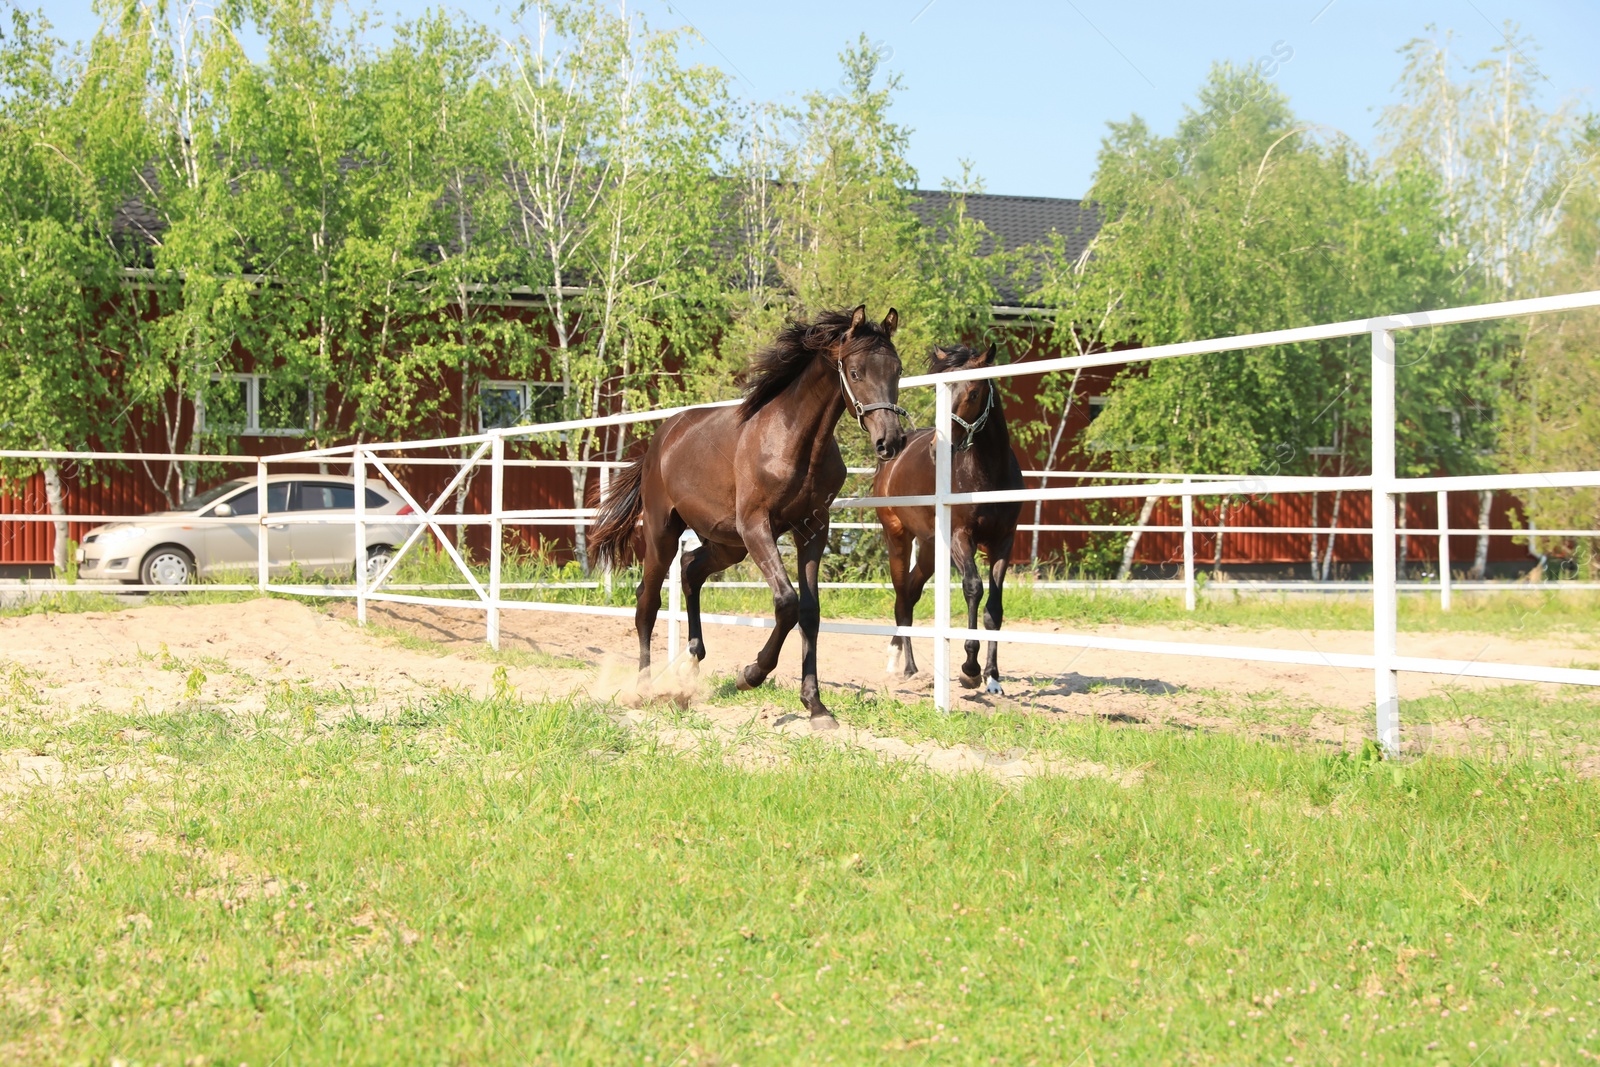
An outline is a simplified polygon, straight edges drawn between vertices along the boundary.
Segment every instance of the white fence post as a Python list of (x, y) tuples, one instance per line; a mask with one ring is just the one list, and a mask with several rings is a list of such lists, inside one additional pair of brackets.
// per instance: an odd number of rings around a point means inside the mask
[(940, 711), (951, 710), (949, 621), (951, 606), (950, 584), (952, 507), (945, 501), (951, 493), (951, 435), (953, 403), (953, 387), (949, 382), (941, 381), (936, 384), (935, 444), (935, 513), (933, 579), (935, 583), (933, 668), (935, 705)]
[(1439, 537), (1439, 576), (1441, 585), (1440, 604), (1442, 612), (1450, 612), (1452, 605), (1452, 583), (1449, 539), (1448, 490), (1439, 490), (1437, 494), (1438, 525)]
[(505, 437), (494, 436), (491, 446), (491, 460), (489, 546), (489, 602), (486, 612), (486, 638), (489, 645), (497, 651), (501, 645), (501, 618), (503, 531), (503, 506)]
[(258, 459), (256, 480), (257, 484), (257, 504), (258, 544), (257, 557), (258, 587), (261, 593), (265, 594), (269, 579), (269, 553), (268, 498), (268, 466), (266, 461)]
[(354, 450), (352, 465), (354, 488), (354, 517), (353, 530), (357, 625), (366, 626), (368, 622), (368, 591), (366, 513), (366, 458), (359, 447)]
[(683, 543), (683, 538), (681, 534), (674, 551), (667, 578), (668, 589), (668, 627), (666, 660), (669, 664), (679, 653), (680, 629), (678, 614), (682, 609), (682, 591), (681, 586)]
[[(1197, 606), (1195, 571), (1193, 515), (1193, 496), (1186, 492), (1181, 499), (1182, 505), (1183, 540), (1185, 607), (1187, 611), (1195, 611)], [(1183, 484), (1187, 487), (1192, 484), (1192, 478), (1183, 478)]]
[(1378, 742), (1390, 757), (1400, 754), (1398, 675), (1392, 665), (1397, 653), (1397, 610), (1398, 604), (1395, 493), (1395, 340), (1392, 332), (1380, 328), (1371, 333), (1371, 361), (1372, 386), (1371, 405), (1373, 606), (1375, 708)]

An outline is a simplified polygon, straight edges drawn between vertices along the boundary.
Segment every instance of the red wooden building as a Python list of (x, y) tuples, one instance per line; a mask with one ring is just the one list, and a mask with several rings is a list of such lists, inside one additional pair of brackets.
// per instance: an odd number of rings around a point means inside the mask
[[(1008, 249), (1040, 241), (1053, 232), (1062, 235), (1069, 252), (1084, 252), (1098, 227), (1098, 213), (1083, 201), (1051, 198), (971, 195), (966, 207)], [(170, 506), (150, 470), (155, 464), (103, 464), (91, 473), (69, 463), (61, 469), (69, 515), (136, 515)], [(6, 521), (5, 515), (49, 513), (41, 476), (0, 497), (0, 576), (47, 575), (54, 545), (53, 523)], [(296, 404), (283, 404), (268, 375), (236, 374), (245, 428), (237, 443), (245, 454), (277, 454), (300, 451), (307, 427), (294, 425)], [(1265, 576), (1311, 576), (1311, 533), (1229, 533), (1223, 538), (1222, 563), (1229, 571)], [(1303, 494), (1231, 501), (1226, 526), (1305, 527), (1315, 524), (1325, 529), (1332, 524), (1333, 494), (1324, 494), (1316, 501)], [(1089, 470), (1096, 464), (1076, 447), (1120, 367), (1106, 367), (1082, 374), (1052, 469)], [(507, 508), (569, 508), (573, 502), (572, 481), (564, 469), (516, 467), (507, 474), (505, 501)], [(508, 425), (537, 405), (538, 392), (551, 383), (492, 379), (479, 389), (476, 419), (469, 411), (468, 426)], [(992, 312), (1014, 360), (1048, 358), (1064, 354), (1047, 350), (1036, 311), (1004, 295)], [(1079, 562), (1092, 535), (1052, 532), (1018, 537), (1017, 564)], [(1407, 502), (1408, 558), (1415, 566), (1437, 560), (1436, 505), (1431, 496)], [(1079, 502), (1053, 502), (1043, 505), (1039, 519), (1046, 524), (1081, 524), (1129, 520), (1137, 508), (1089, 506)], [(1361, 576), (1371, 560), (1370, 539), (1362, 532), (1335, 533), (1332, 558), (1334, 577)], [(1182, 560), (1179, 534), (1145, 534), (1136, 557), (1143, 568), (1161, 571)], [(1020, 376), (1011, 383), (1019, 398), (1007, 408), (1013, 424), (1037, 419), (1054, 429), (1058, 412), (1043, 413), (1031, 392), (1038, 379)], [(1525, 571), (1533, 562), (1526, 545), (1499, 535), (1490, 539), (1490, 569), (1499, 573)], [(1366, 494), (1345, 494), (1339, 501), (1337, 531), (1363, 531), (1370, 523), (1370, 500)], [(1479, 519), (1476, 494), (1458, 494), (1451, 500), (1451, 528), (1476, 529)], [(449, 472), (441, 467), (413, 467), (407, 474), (408, 485), (425, 493), (441, 487)], [(1456, 535), (1450, 553), (1458, 571), (1472, 562), (1477, 536)], [(571, 528), (543, 527), (545, 546), (559, 554), (570, 551)], [(1491, 510), (1494, 528), (1510, 529), (1515, 500), (1497, 497)], [(254, 473), (253, 463), (211, 469), (200, 484)], [(1162, 502), (1151, 517), (1155, 524), (1178, 524), (1177, 503)], [(470, 510), (487, 510), (487, 478), (475, 479)], [(1197, 560), (1209, 565), (1216, 549), (1213, 534), (1199, 534)], [(1194, 518), (1202, 526), (1216, 523), (1215, 507), (1202, 501)], [(1038, 469), (1046, 463), (1042, 448), (1021, 457), (1024, 469)], [(917, 204), (932, 210), (944, 194), (921, 193)], [(158, 452), (150, 442), (127, 441), (115, 447)], [(80, 539), (87, 523), (73, 523), (70, 537)], [(528, 307), (509, 307), (506, 314), (527, 318)], [(1026, 507), (1023, 522), (1033, 521), (1033, 507)]]

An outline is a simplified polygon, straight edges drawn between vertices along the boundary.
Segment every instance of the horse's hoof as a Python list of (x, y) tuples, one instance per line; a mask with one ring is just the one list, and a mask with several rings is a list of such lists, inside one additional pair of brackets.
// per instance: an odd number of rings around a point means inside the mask
[(992, 695), (1004, 695), (1003, 690), (997, 677), (991, 677), (987, 679), (986, 691)]
[(743, 667), (737, 672), (736, 685), (737, 691), (743, 692), (753, 690), (760, 683), (752, 683), (748, 680), (747, 673), (748, 667)]
[(960, 684), (963, 688), (970, 689), (977, 689), (982, 683), (982, 675), (969, 675), (963, 672), (959, 677)]
[(837, 730), (840, 725), (837, 719), (831, 713), (824, 712), (811, 715), (810, 723), (813, 732), (821, 732)]

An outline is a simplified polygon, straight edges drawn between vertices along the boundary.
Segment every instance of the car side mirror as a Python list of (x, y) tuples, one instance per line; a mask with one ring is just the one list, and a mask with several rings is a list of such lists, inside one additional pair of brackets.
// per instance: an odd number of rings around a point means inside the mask
[(233, 508), (227, 502), (216, 505), (213, 511), (213, 515), (217, 517), (229, 517), (233, 516), (234, 512)]

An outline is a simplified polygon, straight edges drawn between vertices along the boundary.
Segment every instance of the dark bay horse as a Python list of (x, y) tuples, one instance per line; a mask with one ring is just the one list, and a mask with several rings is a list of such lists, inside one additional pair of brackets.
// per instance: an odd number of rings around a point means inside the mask
[[(599, 508), (590, 535), (596, 559), (608, 569), (626, 554), (639, 518), (643, 518), (643, 569), (636, 610), (641, 688), (648, 684), (651, 635), (661, 602), (661, 587), (685, 528), (694, 530), (702, 544), (686, 557), (682, 572), (688, 619), (689, 650), (698, 661), (707, 655), (700, 622), (700, 589), (710, 577), (750, 556), (773, 592), (776, 627), (756, 659), (738, 673), (739, 689), (758, 687), (776, 667), (784, 639), (798, 621), (803, 637), (802, 699), (815, 730), (839, 725), (820, 700), (815, 656), (819, 625), (818, 570), (829, 532), (829, 509), (848, 472), (835, 438), (835, 427), (847, 409), (871, 437), (879, 458), (894, 458), (905, 442), (897, 404), (901, 362), (892, 340), (899, 318), (892, 308), (880, 324), (868, 320), (864, 305), (786, 326), (773, 344), (752, 357), (744, 399), (737, 407), (695, 408), (665, 420), (640, 459), (621, 471)], [(791, 584), (776, 543), (784, 533), (792, 534), (799, 561), (799, 591)]]
[[(952, 492), (963, 493), (1024, 488), (1021, 469), (1013, 452), (998, 387), (993, 379), (959, 382), (953, 390)], [(1022, 504), (1002, 503), (952, 507), (951, 560), (961, 575), (968, 611), (967, 629), (975, 629), (984, 583), (974, 556), (980, 546), (988, 557), (990, 576), (988, 598), (983, 620), (985, 629), (999, 630), (1003, 620), (1003, 585)], [(912, 625), (913, 609), (933, 571), (934, 507), (878, 507), (878, 514), (888, 545), (891, 575), (895, 590), (895, 619), (898, 626)], [(912, 432), (900, 457), (881, 463), (873, 484), (873, 496), (933, 495), (935, 488), (934, 430), (930, 428)], [(987, 668), (980, 674), (977, 641), (967, 641), (960, 679), (963, 686), (976, 689), (986, 676), (988, 692), (1001, 693), (995, 641), (988, 644)], [(982, 355), (964, 346), (935, 349), (930, 362), (930, 374), (992, 365), (995, 350), (992, 344)], [(917, 673), (910, 637), (891, 638), (890, 673), (899, 668), (907, 678)], [(916, 547), (916, 564), (908, 568), (914, 540)]]

